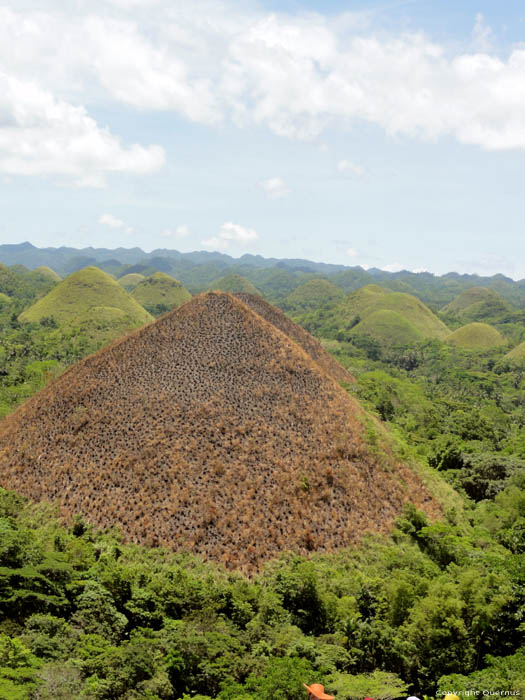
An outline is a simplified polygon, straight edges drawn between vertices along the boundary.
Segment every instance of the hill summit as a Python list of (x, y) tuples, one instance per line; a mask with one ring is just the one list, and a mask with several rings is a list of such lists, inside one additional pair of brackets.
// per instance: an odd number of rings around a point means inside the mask
[(193, 552), (235, 568), (254, 569), (283, 550), (324, 551), (345, 547), (366, 531), (388, 531), (407, 499), (434, 516), (440, 509), (412, 471), (397, 461), (383, 444), (381, 428), (300, 345), (238, 298), (226, 293), (207, 293), (193, 299), (154, 322), (76, 364), (0, 424), (0, 483), (36, 500), (52, 499), (68, 518), (80, 512), (98, 526), (119, 526), (131, 540)]

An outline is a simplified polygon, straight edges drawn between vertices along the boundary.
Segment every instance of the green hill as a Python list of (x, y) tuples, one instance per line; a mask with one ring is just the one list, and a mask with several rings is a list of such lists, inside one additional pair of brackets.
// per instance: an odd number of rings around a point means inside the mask
[(162, 272), (157, 272), (152, 275), (140, 281), (132, 292), (131, 296), (148, 311), (154, 315), (159, 315), (168, 311), (190, 300), (192, 296), (184, 286), (176, 279)]
[(453, 316), (465, 321), (480, 321), (488, 319), (495, 319), (512, 311), (513, 307), (495, 291), (491, 289), (482, 287), (472, 287), (465, 290), (451, 302), (441, 309), (441, 314)]
[(61, 281), (62, 278), (53, 270), (47, 266), (39, 266), (34, 269), (34, 272), (44, 275), (57, 282)]
[(131, 273), (125, 275), (116, 281), (127, 291), (131, 293), (136, 287), (139, 283), (146, 279), (146, 277), (139, 273)]
[(208, 290), (213, 291), (220, 291), (234, 293), (260, 294), (259, 290), (247, 279), (237, 274), (232, 273), (214, 281), (209, 285)]
[[(401, 292), (393, 292), (376, 285), (367, 285), (348, 296), (338, 308), (345, 322), (353, 324), (352, 332), (357, 333), (366, 333), (374, 336), (374, 320), (379, 324), (377, 334), (385, 343), (392, 339), (396, 342), (400, 339), (403, 329), (407, 332), (409, 337), (404, 340), (410, 342), (411, 337), (444, 339), (451, 333), (445, 324), (422, 302), (414, 296)], [(393, 339), (389, 337), (386, 330), (390, 327), (394, 333)], [(388, 311), (393, 313), (388, 315), (375, 315), (380, 311)], [(367, 321), (366, 325), (362, 324)]]
[(124, 331), (139, 327), (151, 321), (151, 315), (143, 308), (115, 281), (104, 272), (95, 267), (87, 267), (68, 276), (48, 293), (20, 315), (19, 320), (25, 322), (38, 322), (45, 318), (53, 318), (58, 325), (75, 326), (80, 325), (89, 327), (89, 331), (95, 331), (103, 337), (115, 337)]
[(474, 322), (461, 327), (455, 331), (447, 338), (447, 342), (462, 348), (471, 349), (480, 349), (496, 347), (506, 342), (502, 335), (493, 327), (485, 323)]
[(421, 342), (426, 337), (411, 323), (398, 312), (387, 309), (382, 309), (372, 313), (351, 330), (353, 335), (369, 335), (384, 343), (400, 344)]
[(344, 292), (339, 288), (327, 280), (323, 279), (312, 279), (300, 285), (286, 297), (285, 304), (287, 308), (299, 311), (306, 311), (315, 309), (327, 304), (338, 302), (343, 300), (345, 296)]
[(514, 348), (505, 355), (505, 358), (520, 362), (525, 362), (525, 341), (520, 344)]
[(1, 292), (0, 293), (0, 305), (2, 305), (11, 304), (12, 300), (10, 297), (5, 294)]

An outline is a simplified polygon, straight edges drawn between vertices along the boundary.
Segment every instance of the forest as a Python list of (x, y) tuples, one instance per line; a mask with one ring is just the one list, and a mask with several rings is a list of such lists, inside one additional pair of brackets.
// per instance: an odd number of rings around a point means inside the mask
[[(304, 682), (319, 682), (339, 700), (386, 700), (414, 695), (436, 698), (448, 691), (525, 694), (525, 364), (508, 352), (525, 340), (520, 289), (507, 283), (511, 308), (491, 306), (485, 317), (506, 341), (491, 347), (466, 348), (435, 337), (388, 343), (379, 335), (356, 332), (356, 318), (344, 312), (338, 293), (319, 299), (288, 297), (306, 279), (298, 272), (292, 285), (265, 295), (322, 342), (324, 348), (357, 379), (345, 388), (387, 426), (400, 459), (425, 465), (437, 482), (453, 485), (453, 497), (446, 491), (443, 519), (433, 522), (421, 511), (408, 503), (390, 535), (365, 535), (360, 544), (337, 552), (302, 556), (286, 551), (249, 576), (192, 555), (126, 542), (118, 529), (96, 530), (81, 512), (70, 523), (63, 523), (50, 503), (32, 504), (11, 491), (0, 490), (0, 699), (5, 700), (305, 700)], [(58, 284), (46, 275), (16, 266), (0, 268), (0, 416), (5, 416), (69, 366), (105, 344), (112, 319), (100, 319), (97, 328), (84, 324), (61, 325), (52, 314), (30, 323), (18, 316)], [(420, 296), (451, 332), (468, 320), (455, 311), (439, 312), (454, 296), (433, 281)], [(353, 292), (338, 280), (344, 295)]]

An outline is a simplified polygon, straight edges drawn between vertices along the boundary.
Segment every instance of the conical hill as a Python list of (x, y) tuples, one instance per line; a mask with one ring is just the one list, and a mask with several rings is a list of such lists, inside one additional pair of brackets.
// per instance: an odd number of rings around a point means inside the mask
[[(364, 287), (350, 294), (341, 304), (339, 308), (343, 317), (354, 324), (352, 332), (358, 334), (362, 332), (376, 337), (380, 341), (403, 342), (403, 335), (400, 331), (401, 323), (407, 327), (408, 333), (407, 342), (411, 341), (417, 334), (424, 338), (444, 339), (451, 333), (448, 328), (425, 304), (412, 295), (402, 292), (393, 292), (372, 284)], [(386, 322), (386, 314), (371, 317), (379, 311), (389, 311), (394, 313), (390, 317), (389, 323), (395, 332), (391, 339), (385, 334)], [(376, 317), (379, 323), (377, 333), (373, 322)], [(369, 322), (361, 326), (361, 322), (370, 318)]]
[(139, 304), (114, 280), (106, 273), (95, 267), (87, 267), (68, 276), (48, 293), (20, 315), (20, 321), (37, 322), (46, 317), (52, 317), (59, 325), (104, 324), (121, 328), (132, 329), (150, 322), (153, 317)]
[(133, 290), (131, 296), (149, 312), (154, 315), (159, 315), (190, 300), (192, 296), (186, 288), (176, 279), (162, 272), (157, 272), (152, 275), (141, 280)]
[[(438, 515), (440, 509), (415, 474), (383, 448), (379, 423), (372, 428), (359, 404), (287, 336), (231, 294), (209, 293), (198, 297), (134, 333), (76, 364), (0, 424), (0, 484), (36, 500), (49, 499), (58, 503), (64, 516), (81, 513), (98, 526), (117, 526), (133, 541), (164, 545), (250, 571), (285, 549), (303, 552), (332, 550), (348, 545), (366, 531), (388, 531), (408, 499), (431, 515)], [(372, 429), (377, 436), (372, 447), (366, 443)]]
[(465, 290), (451, 302), (441, 309), (442, 314), (449, 314), (457, 317), (465, 321), (480, 321), (497, 318), (512, 311), (512, 305), (502, 298), (498, 293), (491, 289), (482, 287), (472, 287)]
[(447, 339), (448, 343), (467, 349), (482, 349), (494, 347), (505, 344), (506, 342), (505, 338), (501, 335), (497, 329), (485, 323), (474, 322), (456, 329)]

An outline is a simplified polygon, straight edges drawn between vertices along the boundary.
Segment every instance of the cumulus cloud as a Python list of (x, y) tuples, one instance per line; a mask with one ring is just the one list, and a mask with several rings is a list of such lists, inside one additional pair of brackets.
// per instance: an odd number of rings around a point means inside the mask
[(32, 82), (20, 80), (0, 71), (0, 172), (13, 175), (52, 175), (67, 176), (80, 186), (103, 186), (105, 174), (116, 172), (146, 174), (157, 170), (165, 163), (164, 150), (158, 146), (144, 147), (136, 144), (126, 147), (107, 128), (101, 128), (82, 106), (75, 106), (65, 101), (57, 99), (49, 92)]
[(216, 250), (225, 250), (231, 247), (231, 245), (241, 245), (253, 242), (259, 239), (258, 233), (253, 229), (231, 222), (227, 222), (222, 225), (218, 234), (208, 239), (202, 241), (202, 246)]
[(266, 180), (260, 183), (261, 187), (266, 193), (269, 198), (274, 199), (282, 198), (287, 196), (290, 192), (284, 180), (278, 177), (274, 177)]
[[(93, 182), (114, 163), (116, 170), (150, 172), (163, 158), (155, 147), (121, 147), (116, 138), (99, 127), (77, 104), (119, 102), (142, 110), (172, 112), (197, 123), (212, 124), (227, 120), (239, 125), (260, 125), (286, 137), (310, 138), (329, 128), (369, 122), (390, 134), (429, 140), (450, 136), (460, 142), (494, 150), (525, 148), (525, 46), (519, 44), (502, 57), (491, 49), (491, 32), (480, 15), (473, 17), (473, 32), (462, 50), (452, 51), (422, 33), (378, 34), (373, 26), (356, 20), (352, 12), (339, 15), (266, 13), (243, 4), (197, 0), (193, 3), (171, 3), (166, 0), (97, 0), (88, 3), (50, 3), (47, 10), (17, 10), (14, 2), (0, 10), (0, 65), (7, 66), (13, 79), (40, 84), (57, 109), (67, 112), (65, 142), (79, 132), (102, 144), (88, 150), (100, 161), (85, 174), (85, 158), (71, 148), (73, 165), (64, 162), (62, 141), (41, 155), (20, 157), (12, 166), (17, 173), (24, 168), (41, 172), (73, 170), (79, 181)], [(32, 113), (22, 102), (0, 107), (2, 131), (13, 114)], [(28, 133), (29, 152), (52, 137), (52, 128), (32, 139)], [(118, 157), (106, 155), (111, 145)], [(18, 139), (17, 152), (26, 141)]]
[(192, 235), (191, 229), (185, 224), (179, 225), (176, 229), (172, 230), (173, 229), (167, 229), (163, 230), (161, 234), (163, 237), (181, 239), (186, 238)]
[(351, 161), (347, 160), (340, 160), (337, 165), (337, 169), (339, 173), (345, 174), (349, 174), (359, 178), (363, 177), (365, 175), (365, 171), (363, 167)]

